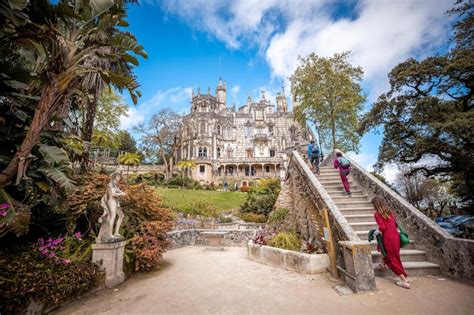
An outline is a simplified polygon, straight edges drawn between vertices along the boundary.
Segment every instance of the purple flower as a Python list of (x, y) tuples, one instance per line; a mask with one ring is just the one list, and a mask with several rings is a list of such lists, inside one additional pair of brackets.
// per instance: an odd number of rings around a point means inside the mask
[(56, 257), (56, 253), (52, 252), (50, 252), (48, 256), (52, 258), (55, 257)]
[(10, 208), (10, 204), (6, 203), (2, 203), (1, 205), (0, 203), (0, 209), (6, 209)]
[(82, 236), (80, 231), (77, 232), (73, 235), (77, 238), (75, 239), (81, 239), (81, 235)]
[(0, 217), (4, 217), (7, 216), (7, 211), (2, 209), (1, 211), (0, 209)]

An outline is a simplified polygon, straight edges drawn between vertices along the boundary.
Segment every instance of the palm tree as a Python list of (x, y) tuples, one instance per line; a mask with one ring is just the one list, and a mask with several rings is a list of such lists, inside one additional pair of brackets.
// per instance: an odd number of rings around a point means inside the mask
[[(133, 75), (125, 70), (138, 63), (137, 58), (130, 53), (146, 57), (146, 53), (133, 35), (118, 28), (127, 25), (124, 0), (103, 0), (61, 1), (56, 5), (40, 1), (42, 5), (37, 5), (35, 1), (17, 0), (15, 6), (0, 10), (0, 17), (6, 18), (10, 32), (0, 32), (0, 41), (9, 44), (2, 51), (9, 49), (15, 52), (26, 51), (31, 53), (23, 54), (26, 60), (24, 68), (33, 74), (25, 84), (12, 84), (12, 82), (24, 82), (24, 72), (1, 82), (10, 85), (9, 92), (3, 95), (9, 103), (15, 105), (29, 101), (28, 111), (33, 115), (26, 133), (17, 150), (0, 174), (0, 187), (7, 186), (16, 175), (16, 184), (25, 175), (32, 149), (39, 143), (40, 133), (50, 126), (51, 119), (59, 113), (67, 112), (73, 97), (78, 95), (84, 77), (90, 74), (96, 74), (105, 84), (128, 90), (135, 105), (141, 93), (136, 89), (140, 86)], [(91, 59), (107, 61), (106, 62), (88, 63)], [(27, 14), (35, 15), (30, 19)], [(86, 103), (83, 98), (82, 104)]]
[(127, 178), (128, 180), (129, 171), (129, 167), (132, 166), (138, 166), (140, 163), (141, 159), (141, 155), (136, 153), (126, 153), (124, 154), (119, 156), (118, 159), (119, 164), (127, 165)]
[(193, 169), (197, 166), (196, 165), (195, 161), (189, 160), (182, 160), (177, 163), (178, 168), (181, 170), (183, 179), (182, 187), (184, 188), (184, 180), (187, 175), (188, 171)]

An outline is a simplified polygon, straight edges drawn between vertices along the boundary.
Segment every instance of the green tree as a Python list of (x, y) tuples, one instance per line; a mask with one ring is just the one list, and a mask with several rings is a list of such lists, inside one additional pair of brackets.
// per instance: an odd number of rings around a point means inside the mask
[(127, 167), (127, 177), (128, 179), (130, 165), (131, 166), (138, 166), (140, 163), (141, 159), (141, 155), (136, 153), (126, 153), (124, 154), (119, 156), (118, 159), (119, 164), (126, 165)]
[(454, 27), (454, 48), (445, 55), (435, 56), (421, 60), (409, 59), (395, 67), (389, 74), (391, 89), (380, 96), (369, 112), (362, 119), (360, 133), (378, 128), (381, 124), (384, 128), (382, 143), (379, 153), (377, 167), (382, 168), (385, 163), (393, 162), (405, 165), (415, 164), (408, 176), (420, 172), (428, 178), (443, 178), (451, 181), (453, 190), (461, 199), (467, 209), (474, 210), (474, 147), (473, 143), (474, 133), (473, 123), (474, 119), (473, 103), (474, 71), (474, 53), (472, 37), (474, 29), (473, 1), (459, 1), (457, 7), (450, 12), (459, 14), (460, 18)]
[[(113, 85), (120, 89), (127, 89), (130, 93), (132, 100), (136, 103), (140, 93), (137, 89), (139, 85), (129, 70), (139, 62), (134, 54), (146, 57), (143, 47), (138, 44), (134, 36), (120, 28), (128, 25), (126, 21), (125, 2), (108, 0), (61, 1), (57, 4), (39, 0), (17, 0), (6, 5), (1, 4), (0, 35), (0, 55), (5, 56), (0, 65), (2, 69), (1, 86), (5, 88), (2, 94), (1, 104), (17, 113), (24, 125), (24, 133), (21, 134), (18, 147), (8, 153), (1, 161), (8, 161), (0, 174), (0, 188), (8, 185), (15, 176), (17, 185), (26, 173), (33, 148), (39, 143), (42, 132), (62, 123), (63, 118), (67, 117), (71, 106), (82, 106), (88, 97), (82, 89), (84, 77), (92, 73), (97, 74), (106, 85)], [(92, 65), (87, 62), (92, 59), (107, 61)], [(109, 61), (113, 61), (114, 66), (110, 67)]]
[(124, 130), (120, 131), (120, 145), (119, 150), (121, 151), (130, 152), (134, 153), (137, 152), (137, 147), (135, 139), (134, 139), (128, 131)]
[(196, 165), (195, 161), (189, 160), (182, 160), (177, 163), (178, 169), (179, 167), (182, 173), (183, 181), (182, 187), (183, 185), (183, 189), (184, 187), (185, 180), (183, 179), (188, 176), (188, 172), (196, 167)]
[(291, 77), (292, 92), (298, 104), (294, 109), (296, 117), (303, 124), (309, 121), (314, 123), (319, 120), (321, 126), (321, 141), (323, 146), (346, 151), (354, 151), (358, 153), (360, 136), (357, 132), (358, 122), (358, 114), (365, 100), (360, 84), (363, 74), (362, 68), (352, 66), (348, 61), (349, 51), (328, 58), (320, 57), (313, 53), (305, 58), (300, 58), (300, 64)]

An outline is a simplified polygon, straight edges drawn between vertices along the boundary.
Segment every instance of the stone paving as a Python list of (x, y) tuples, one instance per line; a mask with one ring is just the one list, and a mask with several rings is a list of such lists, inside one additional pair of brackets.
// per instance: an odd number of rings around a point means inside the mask
[(474, 306), (474, 287), (464, 284), (435, 277), (412, 278), (412, 290), (406, 290), (395, 286), (390, 278), (377, 278), (378, 292), (364, 294), (339, 296), (333, 288), (337, 283), (329, 279), (327, 275), (310, 275), (300, 274), (264, 265), (248, 260), (246, 248), (228, 248), (224, 251), (211, 251), (201, 247), (186, 247), (170, 251), (166, 254), (162, 268), (149, 274), (136, 275), (116, 289), (110, 289), (98, 292), (57, 310), (55, 314), (226, 314), (405, 314), (473, 314)]

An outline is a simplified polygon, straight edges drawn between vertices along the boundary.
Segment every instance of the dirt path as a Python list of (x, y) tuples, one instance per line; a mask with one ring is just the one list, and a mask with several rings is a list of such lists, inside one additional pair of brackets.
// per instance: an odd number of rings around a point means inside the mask
[(436, 278), (413, 278), (411, 291), (396, 287), (389, 279), (377, 278), (378, 292), (357, 295), (339, 296), (332, 288), (335, 284), (324, 276), (303, 275), (249, 261), (246, 257), (246, 248), (227, 248), (224, 252), (206, 251), (201, 247), (188, 247), (171, 251), (166, 254), (163, 268), (151, 274), (134, 276), (121, 286), (118, 291), (105, 290), (73, 303), (58, 311), (57, 314), (238, 314), (401, 314), (474, 314), (474, 287), (452, 281), (443, 281)]

